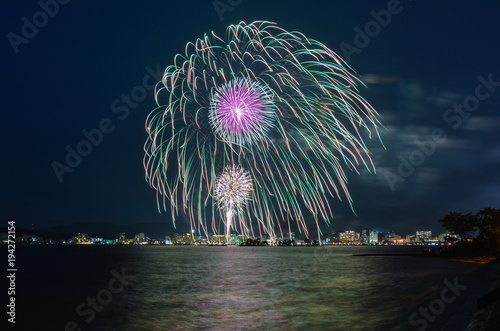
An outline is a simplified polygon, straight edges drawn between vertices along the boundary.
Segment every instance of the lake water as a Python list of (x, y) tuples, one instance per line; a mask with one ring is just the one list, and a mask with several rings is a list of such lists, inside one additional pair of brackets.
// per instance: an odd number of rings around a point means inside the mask
[[(102, 246), (24, 247), (19, 246), (17, 252), (18, 271), (16, 280), (17, 326), (35, 330), (68, 330), (77, 325), (82, 330), (240, 330), (254, 329), (277, 330), (418, 330), (409, 324), (410, 315), (440, 295), (446, 279), (452, 282), (456, 276), (460, 284), (470, 282), (478, 275), (484, 266), (435, 258), (389, 256), (357, 257), (352, 254), (375, 253), (421, 253), (422, 247), (415, 246), (307, 247), (204, 247), (190, 246), (106, 247)], [(445, 311), (427, 329), (431, 330), (454, 312)], [(93, 307), (91, 298), (97, 298)]]

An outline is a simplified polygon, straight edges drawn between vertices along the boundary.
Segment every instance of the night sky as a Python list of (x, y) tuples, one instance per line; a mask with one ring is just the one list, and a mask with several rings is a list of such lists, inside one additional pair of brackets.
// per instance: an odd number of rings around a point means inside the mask
[[(430, 229), (436, 234), (443, 232), (437, 221), (448, 211), (475, 212), (489, 206), (500, 208), (500, 67), (498, 63), (500, 56), (500, 2), (496, 1), (393, 1), (218, 1), (232, 4), (226, 12), (218, 13), (212, 1), (73, 1), (50, 8), (53, 17), (41, 13), (42, 7), (35, 1), (14, 1), (0, 2), (2, 41), (2, 101), (0, 217), (5, 227), (8, 220), (15, 219), (18, 227), (41, 227), (86, 221), (125, 224), (140, 222), (172, 222), (168, 213), (159, 214), (156, 205), (156, 193), (145, 181), (143, 163), (146, 117), (155, 106), (152, 86), (177, 53), (183, 53), (185, 44), (211, 31), (223, 36), (227, 26), (241, 21), (268, 20), (290, 31), (300, 31), (309, 37), (320, 41), (347, 60), (367, 86), (361, 93), (383, 117), (386, 129), (382, 137), (386, 150), (375, 140), (367, 142), (378, 174), (349, 174), (349, 187), (357, 216), (352, 213), (347, 202), (336, 201), (332, 226), (336, 231), (369, 229), (388, 230), (404, 233)], [(76, 149), (88, 133), (100, 127), (105, 133), (93, 136), (94, 144), (84, 143), (88, 154), (79, 160), (70, 158), (72, 171), (56, 176), (53, 163), (67, 164), (68, 149)], [(389, 7), (394, 12), (384, 28), (377, 24), (373, 14)], [(35, 30), (23, 26), (35, 20), (40, 27)], [(368, 40), (356, 35), (370, 27)]]

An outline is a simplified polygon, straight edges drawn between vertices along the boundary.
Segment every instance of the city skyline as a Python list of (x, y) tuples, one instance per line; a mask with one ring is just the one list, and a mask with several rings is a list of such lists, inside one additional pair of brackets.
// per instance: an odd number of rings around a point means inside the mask
[[(131, 232), (132, 234), (124, 232), (119, 232), (117, 236), (96, 232), (79, 231), (69, 238), (54, 240), (56, 237), (61, 238), (65, 235), (69, 236), (69, 233), (45, 232), (20, 228), (18, 229), (22, 234), (17, 240), (23, 243), (75, 243), (120, 244), (147, 243), (154, 242), (157, 244), (169, 242), (168, 244), (174, 244), (181, 241), (185, 242), (187, 238), (191, 242), (203, 241), (204, 242), (223, 242), (227, 241), (224, 234), (209, 233), (207, 237), (200, 233), (193, 230), (190, 232), (181, 232), (177, 231), (166, 235), (157, 235), (144, 232)], [(397, 233), (393, 231), (381, 231), (370, 229), (359, 230), (359, 232), (349, 229), (345, 229), (337, 232), (333, 230), (329, 233), (325, 234), (321, 239), (321, 243), (326, 244), (337, 242), (367, 244), (389, 242), (395, 244), (404, 244), (412, 242), (445, 242), (444, 237), (449, 236), (458, 237), (445, 230), (433, 236), (431, 230), (418, 230), (411, 233)], [(288, 232), (284, 232), (273, 238), (267, 234), (261, 236), (253, 237), (244, 235), (240, 233), (233, 233), (229, 234), (233, 242), (237, 237), (244, 241), (247, 238), (264, 240), (269, 242), (282, 241), (285, 239), (302, 241), (310, 239), (302, 233)], [(1, 240), (5, 242), (7, 239), (7, 233), (0, 232)]]
[[(266, 10), (245, 2), (220, 16), (211, 3), (160, 3), (108, 2), (96, 4), (70, 2), (60, 6), (57, 13), (27, 37), (26, 21), (33, 22), (34, 14), (45, 11), (37, 2), (6, 1), (0, 4), (2, 12), (9, 13), (1, 24), (4, 35), (5, 73), (6, 88), (1, 91), (6, 111), (1, 138), (5, 159), (1, 166), (3, 190), (0, 197), (3, 222), (16, 219), (18, 226), (39, 228), (88, 221), (127, 224), (138, 222), (171, 222), (170, 212), (158, 213), (154, 194), (144, 179), (143, 153), (145, 117), (154, 107), (153, 87), (177, 51), (187, 43), (210, 29), (222, 34), (230, 23), (267, 19), (289, 30), (303, 31), (308, 37), (319, 40), (341, 56), (354, 68), (368, 88), (360, 87), (363, 95), (383, 117), (386, 130), (382, 135), (385, 149), (376, 141), (367, 141), (378, 174), (348, 172), (349, 186), (355, 215), (346, 201), (332, 200), (333, 228), (375, 228), (405, 233), (415, 228), (439, 229), (438, 220), (450, 211), (475, 212), (489, 206), (498, 208), (500, 180), (497, 170), (500, 164), (499, 128), (500, 78), (496, 63), (500, 50), (494, 39), (500, 25), (494, 13), (499, 4), (493, 1), (477, 3), (425, 3), (401, 1), (392, 9), (390, 19), (379, 16), (388, 10), (388, 2), (332, 3), (312, 2), (307, 5), (277, 1), (266, 5)], [(176, 225), (182, 227), (190, 222), (181, 214)], [(187, 9), (192, 20), (179, 19)], [(25, 38), (26, 42), (16, 42), (14, 35)], [(308, 215), (307, 221), (314, 227), (314, 218)], [(328, 232), (328, 226), (320, 224), (323, 231)], [(27, 81), (32, 88), (23, 88)]]

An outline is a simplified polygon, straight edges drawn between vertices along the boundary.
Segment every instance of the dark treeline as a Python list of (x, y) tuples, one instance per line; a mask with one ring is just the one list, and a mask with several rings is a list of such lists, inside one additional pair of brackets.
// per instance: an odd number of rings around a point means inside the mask
[(439, 221), (443, 227), (447, 229), (448, 233), (458, 235), (460, 240), (449, 235), (445, 239), (450, 242), (454, 243), (451, 254), (461, 256), (500, 256), (500, 210), (490, 207), (481, 210), (475, 214), (471, 212), (464, 214), (456, 212), (451, 212), (447, 214)]

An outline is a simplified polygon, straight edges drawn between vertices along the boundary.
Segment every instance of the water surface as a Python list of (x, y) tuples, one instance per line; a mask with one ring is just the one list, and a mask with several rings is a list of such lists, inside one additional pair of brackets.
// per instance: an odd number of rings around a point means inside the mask
[[(19, 303), (18, 320), (42, 330), (63, 330), (68, 323), (74, 322), (83, 330), (182, 330), (193, 329), (206, 330), (271, 329), (300, 330), (304, 329), (325, 330), (363, 330), (412, 329), (408, 323), (409, 316), (429, 300), (438, 296), (444, 285), (443, 280), (458, 277), (464, 283), (481, 265), (431, 258), (400, 256), (356, 257), (352, 254), (375, 253), (421, 253), (422, 246), (303, 247), (210, 247), (188, 246), (80, 247), (22, 247), (19, 253), (18, 292), (17, 299)], [(116, 278), (111, 270), (126, 275), (127, 285), (118, 282), (112, 283), (114, 289), (121, 285), (121, 290), (108, 298), (102, 291), (109, 289), (110, 280)], [(90, 320), (89, 305), (86, 300), (97, 296), (101, 290), (101, 299), (106, 303), (94, 310), (95, 316)], [(77, 312), (79, 304), (85, 308)]]

